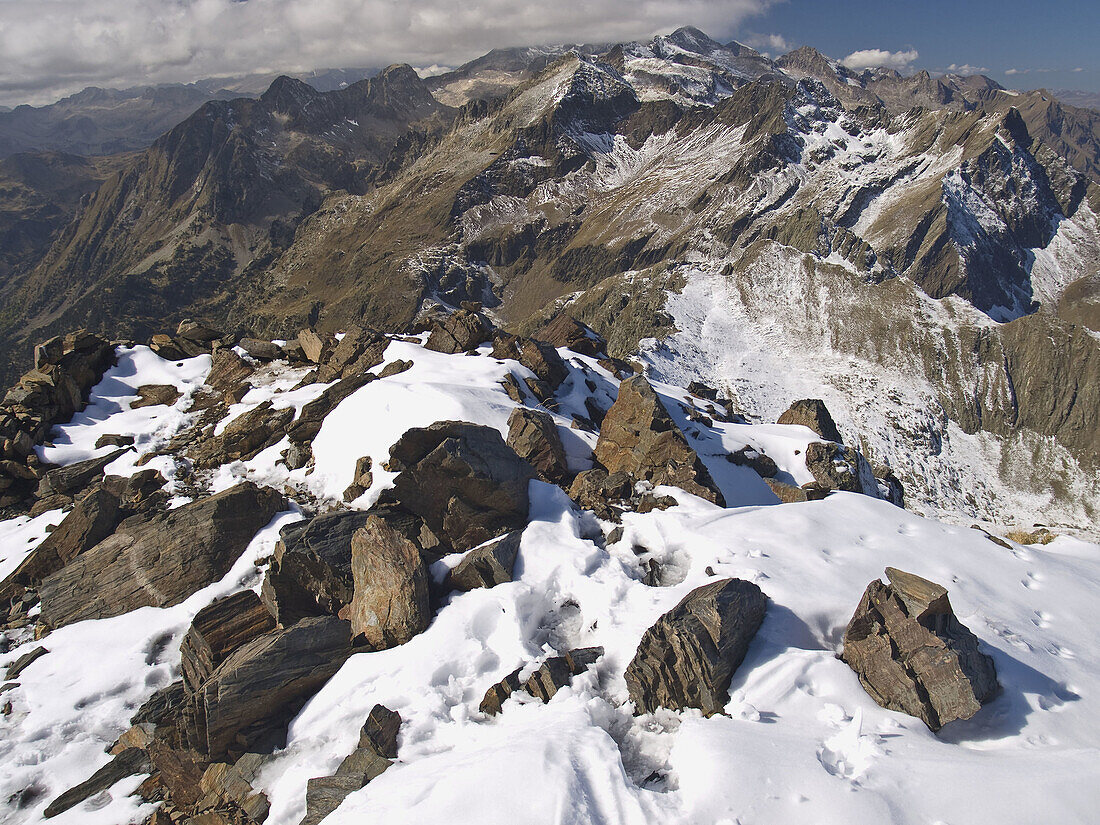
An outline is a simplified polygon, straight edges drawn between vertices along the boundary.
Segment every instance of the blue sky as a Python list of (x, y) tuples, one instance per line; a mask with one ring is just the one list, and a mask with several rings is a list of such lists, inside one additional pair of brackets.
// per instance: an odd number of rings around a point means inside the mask
[(1043, 3), (1005, 0), (916, 0), (912, 2), (874, 2), (870, 0), (785, 0), (719, 34), (746, 41), (753, 35), (773, 55), (781, 51), (762, 39), (767, 35), (779, 35), (789, 46), (810, 45), (838, 59), (860, 50), (876, 49), (894, 52), (917, 52), (919, 56), (909, 64), (911, 69), (946, 70), (953, 65), (988, 69), (984, 73), (1010, 88), (1065, 88), (1100, 91), (1100, 1), (1061, 0)]

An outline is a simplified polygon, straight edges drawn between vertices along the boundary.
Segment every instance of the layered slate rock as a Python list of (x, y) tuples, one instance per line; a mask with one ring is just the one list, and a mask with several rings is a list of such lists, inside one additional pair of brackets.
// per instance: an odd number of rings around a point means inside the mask
[(730, 683), (765, 615), (767, 599), (756, 585), (743, 580), (730, 578), (716, 581), (695, 589), (646, 631), (625, 674), (629, 694), (637, 714), (654, 711), (660, 707), (671, 709), (697, 708), (708, 716), (721, 712), (729, 700), (728, 690)]
[(442, 319), (433, 322), (431, 333), (425, 345), (427, 349), (450, 354), (464, 353), (475, 349), (490, 338), (492, 331), (492, 326), (482, 314), (465, 309), (460, 309)]
[(268, 736), (271, 728), (282, 728), (300, 708), (339, 668), (352, 652), (350, 627), (348, 622), (329, 616), (305, 618), (290, 628), (273, 631), (258, 637), (240, 647), (214, 670), (199, 690), (193, 693), (185, 710), (187, 737), (191, 746), (211, 760), (226, 756), (231, 747)]
[(635, 376), (621, 382), (617, 399), (605, 417), (594, 453), (596, 460), (611, 474), (624, 471), (636, 479), (678, 487), (724, 507), (724, 500), (710, 474), (664, 407), (656, 393), (643, 376)]
[(431, 618), (427, 570), (414, 543), (385, 520), (371, 514), (364, 525), (352, 537), (352, 571), (354, 582), (354, 594), (350, 609), (352, 632), (374, 649), (379, 650), (403, 644), (427, 628)]
[(61, 794), (46, 807), (43, 813), (44, 818), (51, 818), (64, 812), (94, 795), (113, 786), (118, 781), (129, 776), (149, 772), (152, 768), (148, 755), (143, 749), (131, 748), (125, 750), (116, 756), (109, 763), (98, 770), (87, 780)]
[(842, 439), (834, 421), (823, 401), (819, 399), (803, 399), (794, 402), (791, 407), (780, 416), (777, 423), (788, 425), (799, 425), (807, 427), (828, 441), (840, 443)]
[(238, 647), (275, 628), (275, 621), (253, 590), (246, 590), (212, 603), (197, 613), (181, 645), (181, 668), (186, 686), (193, 691), (198, 690), (220, 664)]
[(120, 499), (101, 485), (97, 485), (82, 496), (53, 532), (46, 537), (0, 585), (0, 603), (6, 603), (13, 597), (21, 594), (26, 587), (35, 585), (47, 576), (60, 570), (75, 558), (110, 535), (121, 520)]
[(228, 423), (220, 435), (202, 440), (190, 453), (195, 465), (201, 468), (211, 468), (230, 461), (251, 459), (264, 449), (275, 444), (284, 437), (286, 427), (294, 419), (295, 411), (292, 407), (273, 409), (271, 401), (265, 401), (238, 416)]
[(378, 704), (371, 711), (361, 731), (358, 746), (341, 764), (332, 776), (312, 778), (307, 783), (306, 803), (307, 811), (299, 825), (316, 825), (343, 802), (347, 795), (363, 787), (387, 769), (397, 757), (397, 737), (402, 719), (398, 713)]
[(550, 482), (561, 485), (568, 483), (571, 479), (565, 452), (557, 427), (548, 413), (518, 406), (510, 415), (508, 421), (509, 430), (506, 442), (519, 456), (525, 460)]
[(75, 559), (62, 570), (44, 579), (39, 589), (42, 604), (41, 621), (54, 629), (80, 620), (115, 616), (143, 606), (169, 606), (179, 603), (199, 589), (223, 577), (256, 534), (286, 503), (278, 492), (245, 482), (221, 493), (151, 517), (127, 520), (115, 533)]
[(283, 528), (261, 590), (261, 599), (279, 623), (288, 627), (305, 616), (335, 615), (351, 603), (353, 592), (352, 559), (352, 537), (368, 520), (370, 514), (360, 511), (336, 511), (318, 516), (307, 522), (299, 522)]
[(875, 579), (868, 586), (845, 633), (843, 659), (857, 674), (866, 691), (880, 706), (921, 718), (934, 732), (952, 721), (970, 718), (1000, 690), (993, 659), (979, 650), (978, 638), (955, 617), (945, 588), (918, 576), (889, 567), (885, 569), (889, 585)]
[(323, 361), (317, 371), (317, 380), (324, 382), (361, 375), (381, 363), (385, 352), (390, 342), (388, 338), (375, 330), (367, 328), (351, 327), (329, 353), (322, 353)]
[(540, 329), (538, 333), (539, 338), (555, 347), (565, 347), (575, 352), (595, 357), (603, 353), (606, 348), (606, 343), (603, 338), (596, 333), (589, 327), (570, 316), (562, 314), (557, 316), (549, 323)]
[(880, 494), (878, 483), (869, 464), (858, 450), (832, 442), (812, 442), (807, 446), (805, 456), (807, 469), (812, 473), (818, 486), (826, 490), (836, 490), (859, 493), (878, 498)]
[(450, 588), (461, 591), (468, 591), (479, 588), (490, 588), (497, 585), (512, 581), (513, 570), (522, 538), (522, 531), (514, 531), (501, 538), (471, 550), (447, 575), (446, 584)]
[(550, 344), (532, 339), (513, 335), (497, 330), (493, 337), (493, 346), (492, 357), (500, 359), (510, 359), (518, 361), (521, 365), (529, 369), (552, 391), (557, 389), (568, 376), (568, 368), (555, 348)]
[(520, 679), (523, 668), (518, 669), (488, 689), (479, 707), (479, 711), (493, 717), (501, 712), (504, 701), (514, 693), (521, 690), (545, 703), (549, 701), (562, 688), (570, 684), (573, 678), (581, 674), (596, 663), (604, 654), (603, 647), (590, 647), (571, 650), (561, 656), (550, 657), (525, 681)]
[(410, 429), (391, 447), (389, 469), (400, 471), (384, 500), (396, 500), (406, 509), (423, 518), (428, 528), (455, 551), (464, 551), (511, 530), (522, 529), (526, 524), (529, 506), (528, 485), (536, 476), (535, 470), (504, 442), (498, 431), (490, 427), (455, 421), (443, 421), (424, 428)]
[(38, 496), (44, 496), (54, 494), (72, 496), (80, 493), (102, 476), (105, 468), (128, 451), (130, 447), (123, 447), (107, 454), (53, 469), (47, 472), (38, 489)]
[(323, 391), (319, 397), (306, 404), (296, 419), (286, 426), (286, 432), (292, 442), (296, 444), (310, 443), (318, 433), (325, 418), (338, 404), (371, 381), (376, 380), (376, 376), (369, 372), (345, 378)]

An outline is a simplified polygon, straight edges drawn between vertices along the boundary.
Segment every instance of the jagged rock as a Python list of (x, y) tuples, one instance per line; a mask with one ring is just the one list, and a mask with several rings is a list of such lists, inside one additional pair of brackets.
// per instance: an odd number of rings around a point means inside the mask
[(333, 340), (327, 336), (323, 337), (311, 329), (304, 329), (299, 332), (297, 340), (306, 358), (315, 364), (320, 364), (328, 358), (332, 351), (334, 344)]
[(625, 472), (610, 474), (602, 468), (596, 468), (578, 473), (568, 491), (570, 497), (583, 509), (591, 510), (600, 518), (606, 520), (619, 521), (626, 504), (632, 498), (634, 491), (634, 484), (629, 474)]
[(389, 467), (400, 472), (385, 500), (396, 500), (407, 510), (422, 517), (431, 531), (456, 551), (464, 551), (511, 530), (526, 526), (529, 505), (528, 484), (536, 475), (532, 467), (517, 455), (493, 428), (463, 422), (445, 421), (423, 428), (410, 429), (391, 447)]
[(877, 498), (879, 497), (879, 488), (869, 464), (857, 450), (832, 442), (812, 442), (807, 446), (805, 454), (806, 466), (822, 489), (861, 493)]
[(431, 618), (427, 572), (416, 545), (383, 519), (372, 514), (352, 538), (352, 569), (355, 588), (350, 610), (352, 630), (356, 637), (362, 636), (373, 649), (380, 650), (403, 644), (427, 628)]
[(510, 447), (548, 480), (556, 484), (565, 484), (571, 479), (566, 456), (556, 425), (549, 414), (523, 407), (517, 407), (510, 415), (508, 421), (509, 431), (506, 443)]
[(226, 337), (224, 333), (191, 320), (184, 320), (177, 326), (176, 337), (199, 344), (205, 344), (208, 351), (215, 341), (221, 341)]
[(199, 468), (211, 468), (230, 461), (250, 459), (266, 448), (275, 444), (283, 438), (287, 426), (294, 417), (294, 408), (273, 409), (271, 401), (265, 401), (238, 416), (228, 423), (220, 435), (202, 440), (190, 454), (192, 459)]
[(335, 615), (351, 603), (353, 594), (352, 557), (352, 537), (367, 521), (370, 513), (359, 511), (336, 511), (318, 516), (307, 522), (299, 522), (283, 528), (261, 590), (261, 599), (282, 626), (289, 626), (306, 616)]
[(508, 372), (500, 382), (509, 398), (514, 402), (521, 405), (526, 403), (523, 391), (517, 378), (512, 374)]
[(595, 458), (609, 473), (626, 472), (637, 479), (678, 487), (722, 506), (725, 502), (714, 481), (694, 450), (689, 447), (683, 434), (665, 409), (658, 396), (643, 376), (635, 376), (620, 383), (618, 398), (606, 415), (594, 453)]
[(522, 668), (508, 675), (505, 679), (489, 688), (479, 707), (482, 712), (492, 716), (499, 714), (503, 703), (511, 694), (521, 689), (544, 702), (548, 702), (560, 689), (571, 683), (572, 678), (584, 672), (603, 656), (605, 650), (601, 647), (591, 647), (571, 650), (562, 656), (549, 657), (526, 681), (521, 682), (519, 678)]
[(414, 364), (409, 360), (396, 360), (386, 364), (379, 374), (379, 378), (387, 378), (404, 372), (412, 368)]
[(181, 645), (181, 668), (186, 688), (196, 691), (219, 665), (240, 646), (275, 628), (275, 619), (252, 590), (246, 590), (215, 601), (198, 612), (193, 619), (192, 624)]
[(691, 381), (688, 385), (688, 392), (697, 397), (712, 401), (717, 401), (718, 390), (710, 386), (703, 382), (697, 381)]
[(774, 478), (764, 478), (765, 482), (782, 503), (792, 503), (823, 500), (830, 490), (820, 487), (816, 482), (809, 483), (800, 487), (782, 482)]
[(213, 356), (211, 369), (206, 380), (206, 385), (223, 394), (233, 392), (242, 386), (254, 372), (254, 367), (247, 362), (231, 348), (221, 348), (216, 351)]
[(329, 354), (324, 355), (324, 362), (318, 369), (317, 379), (322, 382), (328, 382), (341, 378), (347, 378), (365, 373), (382, 362), (386, 350), (390, 342), (388, 338), (375, 330), (356, 327), (352, 327)]
[(310, 442), (304, 443), (292, 443), (282, 454), (284, 463), (288, 469), (294, 470), (300, 469), (307, 466), (313, 457)]
[(46, 807), (43, 813), (43, 817), (50, 818), (66, 811), (97, 793), (107, 789), (123, 778), (137, 774), (146, 773), (153, 769), (147, 753), (139, 748), (130, 748), (117, 755), (112, 761), (95, 772), (88, 780), (61, 794)]
[(728, 687), (764, 617), (767, 599), (756, 585), (739, 579), (722, 579), (695, 589), (646, 631), (625, 674), (630, 697), (638, 714), (654, 711), (660, 707), (676, 710), (690, 707), (699, 709), (708, 716), (720, 713), (729, 700)]
[(341, 380), (327, 389), (316, 399), (306, 404), (296, 420), (286, 426), (286, 432), (292, 442), (300, 444), (312, 441), (319, 431), (324, 419), (339, 403), (371, 381), (376, 380), (376, 376), (370, 373), (362, 373)]
[(43, 496), (54, 494), (73, 495), (80, 493), (102, 475), (105, 467), (127, 452), (130, 448), (125, 446), (106, 455), (71, 464), (48, 471), (39, 486), (38, 495)]
[(466, 592), (478, 588), (490, 588), (496, 585), (512, 581), (512, 574), (523, 532), (516, 530), (501, 538), (471, 550), (447, 575), (446, 585), (453, 589)]
[(178, 341), (172, 336), (165, 334), (156, 334), (151, 337), (149, 346), (157, 355), (166, 360), (171, 361), (178, 361), (190, 357), (189, 347), (185, 347), (182, 341)]
[(173, 384), (152, 384), (138, 387), (137, 391), (138, 400), (130, 402), (130, 408), (135, 409), (157, 405), (173, 405), (182, 395)]
[(75, 559), (62, 570), (44, 579), (39, 589), (42, 605), (41, 621), (53, 629), (79, 620), (119, 615), (141, 606), (170, 606), (178, 603), (200, 588), (223, 577), (254, 536), (286, 503), (277, 492), (245, 482), (221, 493), (163, 513), (127, 521), (115, 533)]
[(134, 436), (118, 434), (106, 434), (99, 437), (96, 442), (95, 447), (97, 449), (110, 446), (117, 447), (126, 447), (133, 446), (135, 442)]
[(773, 478), (778, 474), (778, 466), (771, 458), (762, 452), (747, 446), (729, 455), (729, 461), (738, 466), (748, 466), (764, 479)]
[(22, 592), (26, 587), (35, 585), (47, 576), (57, 572), (79, 555), (94, 546), (112, 533), (122, 518), (119, 499), (102, 485), (97, 485), (77, 500), (76, 504), (61, 522), (0, 584), (0, 603), (5, 603)]
[(904, 508), (905, 504), (904, 486), (901, 481), (888, 466), (881, 465), (874, 468), (873, 472), (879, 486), (880, 496), (896, 506)]
[(245, 753), (232, 765), (222, 762), (213, 763), (204, 770), (198, 786), (203, 796), (197, 807), (204, 808), (214, 801), (244, 812), (248, 818), (246, 822), (263, 822), (266, 818), (270, 807), (266, 794), (254, 790), (253, 785), (269, 757), (256, 753)]
[(339, 668), (352, 651), (350, 627), (347, 622), (330, 616), (304, 618), (291, 627), (267, 633), (238, 648), (211, 674), (202, 687), (190, 697), (185, 714), (188, 740), (193, 748), (212, 759), (220, 758), (239, 742), (238, 735), (245, 740), (245, 745), (277, 728), (283, 730), (291, 717)]
[(131, 725), (138, 725), (149, 723), (156, 725), (168, 718), (174, 716), (186, 701), (186, 693), (182, 678), (154, 693), (134, 714), (130, 719)]
[(823, 438), (832, 442), (841, 443), (842, 439), (831, 415), (821, 399), (802, 399), (794, 402), (789, 409), (780, 416), (777, 423), (781, 424), (806, 426)]
[(274, 361), (282, 356), (282, 351), (279, 346), (270, 341), (255, 339), (246, 337), (239, 341), (238, 346), (246, 352), (251, 357), (257, 361), (264, 362)]
[[(173, 747), (156, 738), (147, 749), (148, 755), (156, 772), (155, 785), (168, 792), (174, 805), (179, 808), (188, 809), (196, 805), (202, 795), (201, 780), (208, 763), (204, 755), (185, 747)], [(149, 798), (148, 788), (138, 790), (144, 798)], [(157, 795), (158, 800), (164, 797), (162, 793)]]
[(601, 355), (606, 349), (606, 341), (590, 328), (568, 315), (559, 315), (536, 333), (539, 339), (555, 347), (565, 347), (575, 352), (594, 357)]
[(120, 506), (127, 514), (146, 511), (168, 497), (161, 491), (167, 481), (161, 473), (154, 469), (146, 469), (127, 477), (117, 476), (104, 476), (103, 487), (118, 497)]
[(554, 347), (544, 342), (509, 334), (498, 330), (494, 333), (492, 357), (499, 359), (512, 359), (531, 370), (539, 380), (545, 383), (551, 392), (557, 389), (568, 376), (569, 372), (563, 360)]
[(371, 456), (365, 456), (358, 459), (355, 467), (353, 481), (344, 492), (343, 497), (345, 501), (352, 501), (367, 491), (373, 485), (372, 462)]
[(9, 666), (5, 674), (5, 679), (9, 681), (16, 679), (29, 665), (49, 652), (44, 646), (38, 646), (24, 654)]
[(154, 740), (156, 727), (154, 723), (147, 722), (134, 725), (126, 731), (117, 739), (108, 752), (113, 756), (117, 755), (130, 748), (139, 748), (145, 751)]
[(370, 712), (362, 728), (359, 741), (359, 748), (371, 747), (378, 755), (388, 759), (395, 759), (397, 755), (397, 739), (402, 719), (400, 714), (380, 704), (376, 704)]
[(460, 309), (440, 320), (433, 321), (431, 333), (425, 347), (434, 351), (453, 354), (464, 353), (475, 349), (482, 343), (488, 340), (492, 333), (492, 325), (479, 313)]
[(955, 617), (945, 588), (915, 575), (887, 567), (888, 586), (877, 579), (869, 584), (845, 633), (843, 659), (858, 674), (861, 684), (880, 706), (921, 718), (934, 732), (954, 720), (970, 718), (1000, 690), (993, 659), (980, 651), (977, 637)]

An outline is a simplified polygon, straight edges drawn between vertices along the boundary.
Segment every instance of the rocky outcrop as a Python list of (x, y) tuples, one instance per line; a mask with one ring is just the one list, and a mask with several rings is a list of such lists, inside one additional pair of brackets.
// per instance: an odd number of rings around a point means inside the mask
[(635, 479), (648, 481), (654, 484), (676, 486), (724, 507), (724, 500), (708, 471), (664, 407), (656, 393), (642, 375), (621, 381), (618, 397), (605, 417), (594, 453), (595, 459), (611, 474), (626, 472)]
[(96, 480), (102, 476), (106, 467), (129, 450), (131, 448), (120, 448), (107, 454), (49, 470), (39, 484), (37, 492), (39, 498), (54, 495), (73, 496), (83, 491)]
[(143, 606), (169, 606), (180, 602), (199, 589), (225, 575), (259, 529), (286, 505), (282, 496), (275, 491), (246, 482), (220, 493), (163, 513), (125, 523), (114, 534), (76, 558), (62, 570), (44, 579), (39, 590), (42, 602), (41, 622), (52, 629), (84, 619), (112, 617)]
[(522, 529), (526, 524), (529, 506), (528, 484), (536, 475), (532, 467), (509, 448), (496, 429), (464, 422), (443, 421), (424, 428), (409, 429), (391, 448), (388, 469), (400, 471), (385, 499), (398, 501), (407, 510), (423, 518), (429, 529), (455, 551), (464, 551), (511, 530)]
[(292, 406), (274, 410), (270, 401), (265, 401), (238, 416), (228, 423), (220, 435), (204, 439), (191, 451), (191, 457), (197, 467), (211, 468), (230, 461), (251, 459), (264, 449), (277, 443), (284, 437), (286, 427), (294, 417), (295, 411)]
[(777, 423), (787, 425), (798, 425), (807, 427), (828, 441), (840, 443), (842, 439), (831, 415), (821, 399), (804, 399), (796, 401), (778, 418)]
[(538, 339), (546, 342), (555, 347), (564, 347), (580, 354), (597, 357), (606, 351), (606, 341), (589, 327), (569, 315), (561, 314), (537, 331)]
[(859, 451), (833, 442), (812, 442), (807, 446), (805, 456), (807, 469), (812, 473), (818, 486), (823, 489), (860, 493), (878, 498), (880, 494), (878, 483), (869, 464)]
[(493, 337), (493, 350), (492, 354), (494, 358), (515, 360), (533, 372), (538, 380), (544, 384), (551, 392), (557, 389), (568, 376), (568, 368), (554, 347), (544, 342), (513, 335), (497, 330)]
[(646, 631), (625, 674), (629, 694), (637, 714), (652, 712), (661, 707), (670, 709), (697, 708), (708, 716), (721, 712), (729, 700), (729, 685), (764, 617), (767, 599), (756, 585), (739, 579), (722, 579), (695, 589)]
[(566, 456), (557, 428), (551, 416), (544, 412), (518, 406), (510, 415), (508, 421), (509, 430), (506, 444), (550, 482), (561, 485), (568, 483), (571, 479)]
[(368, 521), (369, 513), (358, 511), (338, 511), (320, 515), (306, 522), (299, 522), (283, 528), (261, 590), (262, 601), (281, 625), (288, 626), (307, 616), (336, 615), (352, 602), (353, 590), (352, 561), (352, 536)]
[(945, 588), (918, 576), (889, 567), (885, 569), (889, 585), (875, 579), (868, 586), (846, 630), (842, 658), (858, 674), (861, 684), (880, 706), (918, 717), (934, 731), (953, 721), (970, 718), (1000, 690), (992, 658), (980, 651), (977, 637), (955, 617)]
[(512, 581), (513, 570), (521, 542), (522, 531), (516, 530), (501, 538), (471, 550), (448, 574), (445, 583), (447, 587), (464, 592), (483, 587), (488, 588)]
[(390, 339), (373, 329), (357, 327), (350, 327), (338, 344), (319, 353), (320, 363), (316, 376), (317, 380), (325, 382), (361, 375), (381, 363)]
[(310, 443), (317, 434), (326, 416), (341, 402), (368, 383), (376, 379), (372, 373), (365, 373), (345, 378), (323, 391), (318, 398), (306, 404), (296, 419), (286, 426), (286, 432), (292, 443), (299, 444)]
[(219, 665), (238, 647), (275, 628), (275, 620), (253, 591), (246, 590), (214, 602), (197, 613), (181, 645), (181, 665), (185, 686), (196, 692)]
[(363, 526), (353, 536), (351, 545), (354, 594), (349, 611), (353, 634), (364, 639), (372, 649), (379, 650), (403, 644), (427, 628), (431, 618), (429, 601), (428, 574), (415, 544), (383, 519), (371, 514)]
[(489, 339), (492, 333), (492, 325), (482, 314), (465, 309), (460, 309), (442, 319), (433, 322), (430, 336), (425, 346), (429, 349), (439, 352), (454, 354), (471, 351)]
[(573, 678), (584, 672), (603, 656), (604, 650), (601, 646), (570, 650), (565, 655), (550, 657), (526, 680), (519, 679), (524, 668), (518, 669), (488, 689), (479, 707), (479, 711), (493, 717), (501, 712), (504, 701), (515, 692), (522, 690), (546, 703), (562, 688), (570, 684)]
[(213, 760), (226, 755), (232, 747), (249, 747), (249, 742), (268, 740), (274, 729), (283, 729), (293, 715), (339, 668), (352, 651), (350, 627), (347, 622), (330, 616), (304, 618), (292, 627), (266, 633), (241, 646), (222, 662), (190, 697), (184, 713), (188, 741), (193, 748)]

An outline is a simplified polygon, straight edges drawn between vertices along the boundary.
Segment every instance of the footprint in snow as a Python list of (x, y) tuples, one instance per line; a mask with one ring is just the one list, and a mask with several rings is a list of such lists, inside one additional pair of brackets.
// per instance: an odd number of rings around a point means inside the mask
[(818, 761), (829, 774), (839, 778), (854, 781), (865, 773), (877, 757), (882, 754), (873, 735), (863, 735), (862, 730), (862, 709), (857, 709), (851, 720), (844, 724), (836, 734), (825, 741), (817, 753)]

